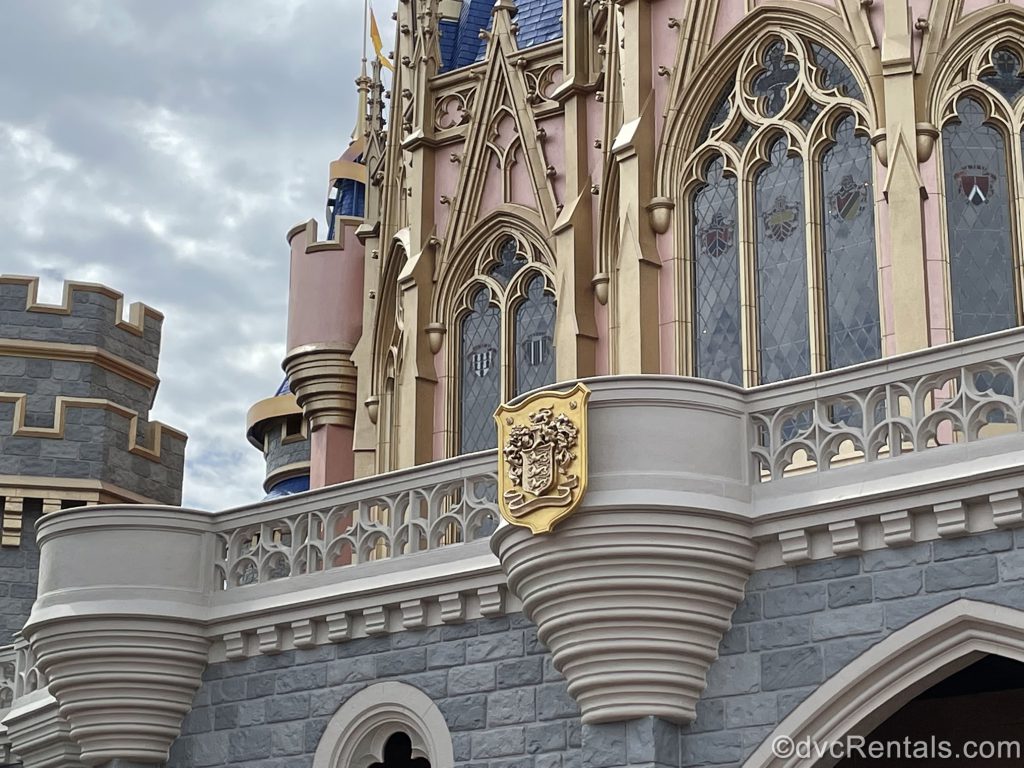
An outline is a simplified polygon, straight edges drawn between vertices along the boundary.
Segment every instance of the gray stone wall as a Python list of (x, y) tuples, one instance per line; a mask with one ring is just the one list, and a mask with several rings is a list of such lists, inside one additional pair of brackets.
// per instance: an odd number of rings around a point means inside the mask
[(28, 287), (20, 284), (0, 283), (0, 327), (4, 338), (21, 340), (93, 345), (156, 372), (158, 362), (162, 321), (147, 316), (142, 336), (138, 335), (117, 326), (116, 300), (102, 293), (88, 290), (76, 290), (72, 295), (70, 315), (26, 310)]
[(452, 730), (458, 764), (464, 768), (612, 768), (616, 766), (738, 766), (800, 702), (862, 652), (900, 628), (961, 597), (1024, 609), (1024, 531), (1002, 531), (867, 553), (861, 556), (755, 572), (708, 676), (695, 723), (683, 728), (654, 719), (580, 727), (577, 709), (530, 623), (520, 616), (355, 641), (346, 644), (211, 666), (168, 767), (243, 766), (258, 768), (307, 768), (329, 717), (354, 693), (377, 680), (396, 679), (419, 687), (437, 701)]
[(721, 656), (711, 668), (695, 722), (683, 730), (681, 740), (681, 766), (740, 765), (777, 724), (822, 683), (879, 640), (937, 608), (962, 597), (1024, 609), (1024, 531), (1002, 531), (867, 553), (860, 556), (755, 572), (720, 649)]
[[(70, 407), (66, 414), (64, 435), (60, 438), (14, 436), (14, 404), (0, 402), (0, 474), (55, 478), (92, 479), (115, 484), (128, 490), (168, 504), (180, 504), (183, 473), (185, 443), (181, 439), (166, 433), (162, 436), (160, 461), (153, 461), (128, 451), (130, 421), (122, 415), (107, 410)], [(148, 425), (141, 423), (144, 435)], [(52, 426), (52, 411), (47, 419)]]
[[(27, 511), (23, 514), (22, 523), (21, 547), (0, 547), (0, 645), (8, 645), (14, 641), (14, 634), (22, 629), (29, 615), (37, 593), (39, 553), (35, 537), (35, 529), (40, 513), (36, 511)], [(0, 499), (0, 510), (4, 507)]]
[[(130, 452), (129, 418), (106, 410), (68, 407), (62, 437), (14, 436), (14, 404), (0, 402), (0, 475), (95, 480), (114, 484), (129, 491), (168, 504), (180, 504), (184, 459), (184, 440), (166, 433), (161, 439), (161, 460), (153, 461)], [(69, 315), (26, 310), (27, 286), (0, 282), (0, 339), (94, 345), (156, 373), (162, 323), (148, 316), (142, 336), (117, 327), (116, 300), (93, 290), (75, 290)], [(29, 427), (54, 427), (57, 396), (109, 400), (138, 414), (137, 439), (147, 445), (148, 417), (155, 390), (91, 363), (9, 355), (0, 355), (0, 391), (25, 395), (25, 425)]]
[(451, 730), (457, 765), (470, 768), (579, 768), (581, 733), (578, 708), (568, 694), (565, 681), (553, 668), (533, 626), (520, 615), (356, 640), (336, 645), (211, 665), (180, 736), (173, 746), (168, 768), (205, 768), (209, 766), (244, 766), (248, 768), (308, 768), (329, 719), (350, 696), (377, 681), (396, 680), (418, 687), (437, 703)]
[(310, 444), (308, 439), (294, 440), (282, 444), (282, 430), (280, 425), (273, 425), (267, 435), (267, 450), (265, 454), (267, 471), (268, 475), (277, 469), (281, 467), (310, 460)]

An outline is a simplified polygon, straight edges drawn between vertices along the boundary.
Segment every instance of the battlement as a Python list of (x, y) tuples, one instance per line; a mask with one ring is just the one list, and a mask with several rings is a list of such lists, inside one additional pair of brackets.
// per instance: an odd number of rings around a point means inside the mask
[(156, 373), (160, 348), (163, 318), (162, 313), (138, 301), (129, 306), (128, 319), (124, 320), (124, 296), (119, 292), (100, 284), (64, 281), (62, 300), (57, 305), (38, 302), (39, 279), (34, 277), (0, 274), (0, 339), (48, 344), (62, 344), (94, 347), (152, 374)]
[(148, 418), (159, 383), (157, 374), (163, 314), (141, 303), (131, 304), (125, 320), (123, 294), (100, 284), (65, 281), (61, 303), (48, 304), (38, 301), (39, 279), (31, 277), (0, 275), (0, 487), (12, 488), (0, 496), (49, 499), (56, 502), (94, 503), (106, 500), (180, 503), (186, 436), (181, 432)]

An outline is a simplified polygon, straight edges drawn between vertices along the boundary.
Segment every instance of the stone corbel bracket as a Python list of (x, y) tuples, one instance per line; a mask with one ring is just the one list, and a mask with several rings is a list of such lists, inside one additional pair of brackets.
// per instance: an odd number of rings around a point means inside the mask
[(140, 505), (135, 507), (96, 507), (54, 512), (40, 519), (37, 534), (40, 551), (39, 595), (23, 631), (72, 739), (81, 747), (81, 763), (98, 766), (115, 760), (162, 764), (200, 685), (210, 648), (201, 623), (211, 579), (208, 558), (210, 549), (209, 514), (181, 509)]

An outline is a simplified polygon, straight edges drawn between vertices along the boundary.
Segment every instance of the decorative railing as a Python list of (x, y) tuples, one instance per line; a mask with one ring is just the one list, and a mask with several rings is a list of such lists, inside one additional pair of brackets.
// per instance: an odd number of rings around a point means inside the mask
[(18, 651), (16, 645), (10, 645), (0, 648), (0, 719), (9, 711), (17, 694), (18, 683), (17, 660)]
[(824, 471), (850, 464), (881, 461), (942, 446), (967, 443), (1022, 430), (1024, 403), (1024, 354), (1020, 353), (1022, 334), (1017, 330), (979, 340), (941, 347), (902, 357), (865, 364), (851, 369), (751, 391), (751, 446), (756, 476), (762, 483), (805, 472)]
[(498, 524), (496, 460), (493, 451), (444, 461), (223, 513), (217, 517), (215, 575), (219, 588), (229, 589), (431, 550), (489, 536)]

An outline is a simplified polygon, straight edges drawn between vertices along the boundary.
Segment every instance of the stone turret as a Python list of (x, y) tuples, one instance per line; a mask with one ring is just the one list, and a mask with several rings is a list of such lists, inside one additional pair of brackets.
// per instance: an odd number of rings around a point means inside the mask
[(250, 443), (263, 453), (266, 464), (266, 475), (263, 487), (269, 498), (298, 492), (309, 489), (310, 461), (310, 446), (305, 418), (286, 380), (273, 396), (259, 401), (250, 408), (247, 417), (247, 437)]
[(39, 515), (60, 509), (102, 503), (153, 503), (180, 504), (186, 435), (149, 418), (159, 382), (157, 371), (163, 315), (142, 303), (131, 304), (127, 320), (123, 319), (123, 295), (102, 285), (65, 282), (61, 303), (52, 305), (38, 302), (38, 278), (0, 275), (0, 509), (2, 516), (0, 566), (21, 571), (21, 578), (11, 580), (9, 607), (0, 618), (0, 643), (21, 627), (35, 597), (35, 565), (37, 558), (32, 530)]

